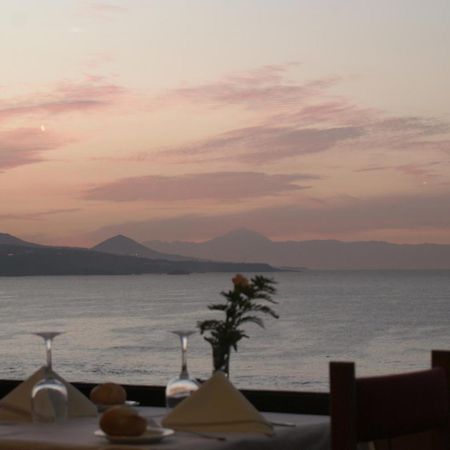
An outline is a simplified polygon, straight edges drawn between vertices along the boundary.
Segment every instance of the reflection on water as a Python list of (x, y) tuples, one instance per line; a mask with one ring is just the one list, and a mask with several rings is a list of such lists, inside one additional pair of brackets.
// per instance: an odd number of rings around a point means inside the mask
[[(252, 338), (242, 341), (238, 354), (232, 353), (231, 378), (240, 387), (315, 390), (327, 390), (328, 364), (330, 360), (356, 360), (359, 374), (371, 374), (428, 367), (431, 348), (450, 349), (450, 334), (448, 330), (450, 315), (450, 271), (340, 272), (305, 271), (300, 273), (274, 273), (273, 277), (278, 281), (277, 310), (281, 316), (279, 320), (266, 319), (266, 331), (249, 324), (247, 329)], [(4, 379), (22, 379), (42, 364), (42, 347), (30, 333), (36, 330), (57, 329), (67, 331), (57, 341), (54, 350), (54, 368), (69, 380), (95, 382), (109, 380), (125, 383), (163, 385), (179, 371), (179, 344), (168, 331), (179, 328), (192, 328), (198, 320), (217, 316), (206, 308), (208, 303), (220, 300), (219, 292), (230, 287), (231, 274), (194, 274), (187, 276), (150, 275), (130, 276), (76, 276), (0, 278), (0, 340), (1, 344), (0, 377)], [(189, 357), (192, 376), (207, 378), (211, 370), (210, 346), (198, 334), (190, 337)]]

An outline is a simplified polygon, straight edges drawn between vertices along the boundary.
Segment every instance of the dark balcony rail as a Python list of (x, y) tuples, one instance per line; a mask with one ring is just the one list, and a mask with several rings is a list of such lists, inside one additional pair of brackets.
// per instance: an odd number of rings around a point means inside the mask
[[(304, 392), (272, 390), (256, 390), (242, 389), (241, 391), (246, 398), (259, 410), (263, 411), (293, 413), (298, 414), (329, 415), (329, 394), (320, 392)], [(161, 386), (123, 385), (127, 392), (128, 399), (131, 400), (139, 401), (142, 406), (165, 406), (165, 388)], [(0, 398), (2, 398), (21, 382), (17, 380), (0, 380)], [(72, 384), (86, 395), (89, 395), (90, 390), (97, 384), (93, 383), (86, 383), (76, 382)]]

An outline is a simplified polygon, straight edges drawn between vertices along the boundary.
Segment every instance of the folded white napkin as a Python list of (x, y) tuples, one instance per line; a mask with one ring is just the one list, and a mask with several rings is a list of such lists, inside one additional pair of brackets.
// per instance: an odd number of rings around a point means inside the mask
[[(31, 392), (34, 385), (40, 380), (44, 378), (44, 368), (40, 368), (27, 379), (21, 383), (7, 395), (0, 400), (0, 420), (20, 422), (28, 422), (32, 420), (31, 413)], [(97, 416), (97, 407), (84, 395), (72, 385), (55, 373), (55, 377), (60, 381), (64, 383), (68, 391), (68, 416), (71, 418), (76, 417)], [(50, 402), (47, 407), (51, 407)]]
[(274, 432), (271, 425), (241, 393), (231, 383), (222, 372), (218, 371), (189, 397), (177, 405), (162, 421), (163, 426), (183, 431), (216, 432), (238, 432), (261, 433), (270, 435)]

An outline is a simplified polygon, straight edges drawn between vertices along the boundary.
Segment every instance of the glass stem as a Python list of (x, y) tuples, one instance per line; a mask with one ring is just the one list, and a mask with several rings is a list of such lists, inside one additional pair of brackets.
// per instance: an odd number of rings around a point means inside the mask
[(188, 338), (185, 334), (180, 336), (182, 355), (182, 361), (180, 378), (188, 378), (187, 361), (187, 348)]
[(45, 371), (47, 375), (47, 377), (51, 376), (53, 372), (52, 369), (52, 355), (51, 351), (52, 343), (52, 339), (45, 339), (46, 355), (46, 366)]

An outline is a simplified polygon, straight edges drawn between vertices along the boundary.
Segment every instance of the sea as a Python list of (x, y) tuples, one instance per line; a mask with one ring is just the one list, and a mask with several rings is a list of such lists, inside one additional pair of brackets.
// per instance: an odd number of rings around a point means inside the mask
[[(330, 361), (356, 361), (357, 375), (371, 375), (429, 368), (431, 349), (450, 349), (450, 271), (322, 271), (306, 270), (299, 272), (280, 272), (265, 274), (277, 281), (276, 310), (281, 318), (264, 318), (265, 329), (249, 323), (245, 328), (249, 338), (241, 341), (237, 352), (232, 352), (230, 378), (238, 388), (314, 391), (326, 391), (328, 387), (328, 366)], [(171, 330), (196, 330), (197, 321), (209, 318), (220, 318), (220, 312), (208, 311), (208, 304), (222, 302), (221, 291), (231, 289), (231, 273), (205, 273), (182, 275), (81, 276), (0, 277), (0, 379), (25, 379), (45, 362), (45, 349), (42, 339), (32, 333), (42, 331), (64, 331), (53, 343), (53, 361), (55, 370), (69, 381), (101, 382), (110, 381), (127, 384), (150, 385), (163, 385), (180, 371), (181, 355), (179, 339)], [(211, 374), (212, 362), (210, 345), (197, 333), (189, 337), (188, 366), (192, 378), (207, 379)]]

